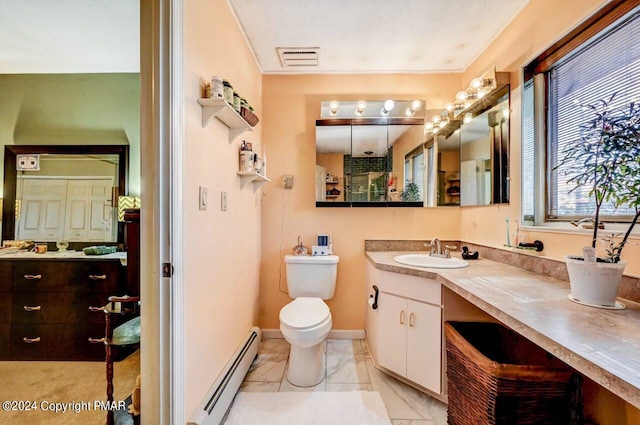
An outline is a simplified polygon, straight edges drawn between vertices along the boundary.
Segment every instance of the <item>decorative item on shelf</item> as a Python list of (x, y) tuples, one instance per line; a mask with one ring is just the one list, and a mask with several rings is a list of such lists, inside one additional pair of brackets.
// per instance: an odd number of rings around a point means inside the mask
[(235, 91), (233, 93), (233, 103), (232, 105), (234, 109), (237, 113), (240, 113), (241, 111), (241, 99), (239, 94)]
[(217, 99), (225, 99), (224, 91), (224, 87), (222, 78), (218, 76), (212, 76), (211, 79), (211, 96), (208, 96)]
[(204, 97), (207, 98), (211, 98), (212, 96), (212, 92), (211, 85), (210, 83), (206, 83), (204, 90)]
[(233, 105), (234, 99), (234, 97), (233, 92), (234, 94), (233, 88), (229, 81), (225, 80), (223, 80), (224, 94), (224, 98), (226, 102), (230, 105)]
[(251, 127), (255, 127), (259, 121), (259, 119), (251, 109), (247, 107), (241, 107), (241, 109), (240, 113), (242, 117)]
[[(571, 288), (570, 300), (590, 306), (605, 308), (619, 308), (621, 303), (615, 301), (626, 263), (621, 260), (621, 254), (635, 225), (640, 217), (640, 139), (638, 135), (638, 128), (640, 121), (640, 104), (633, 102), (623, 106), (615, 105), (615, 94), (607, 99), (599, 100), (592, 104), (576, 106), (592, 113), (592, 118), (580, 125), (580, 137), (572, 143), (567, 143), (561, 152), (563, 156), (554, 170), (567, 176), (567, 183), (575, 186), (574, 190), (583, 187), (594, 197), (593, 235), (591, 246), (583, 248), (583, 256), (565, 256)], [(605, 202), (609, 202), (616, 208), (625, 206), (636, 212), (624, 235), (616, 233), (604, 238), (598, 237), (601, 208)], [(606, 257), (601, 258), (596, 257), (596, 242), (605, 242)]]
[(239, 170), (242, 172), (249, 172), (253, 171), (254, 167), (254, 153), (252, 149), (251, 143), (247, 143), (246, 141), (243, 141), (240, 148), (239, 157)]

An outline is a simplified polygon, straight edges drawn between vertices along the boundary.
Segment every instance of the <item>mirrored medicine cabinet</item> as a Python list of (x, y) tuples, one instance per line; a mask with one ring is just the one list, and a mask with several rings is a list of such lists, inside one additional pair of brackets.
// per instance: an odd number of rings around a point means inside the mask
[[(411, 101), (395, 101), (397, 112), (386, 117), (352, 116), (359, 102), (340, 102), (340, 110), (331, 115), (333, 102), (321, 102), (322, 118), (316, 121), (316, 145), (315, 198), (317, 207), (425, 207), (490, 205), (509, 202), (509, 94), (508, 73), (497, 73), (496, 85), (482, 98), (446, 117), (446, 123), (435, 132), (425, 131), (425, 123), (432, 114), (441, 114), (441, 111), (421, 110), (409, 117)], [(376, 114), (384, 110), (384, 101), (368, 102), (366, 107)], [(347, 112), (340, 116), (343, 107)]]
[[(414, 181), (404, 162), (405, 155), (424, 141), (424, 101), (388, 101), (347, 102), (322, 102), (322, 119), (316, 120), (316, 174), (315, 181), (316, 207), (350, 207), (423, 206), (423, 189), (422, 165), (414, 170), (420, 183), (411, 192), (406, 189), (406, 179)], [(357, 108), (364, 105), (363, 111), (357, 112)]]

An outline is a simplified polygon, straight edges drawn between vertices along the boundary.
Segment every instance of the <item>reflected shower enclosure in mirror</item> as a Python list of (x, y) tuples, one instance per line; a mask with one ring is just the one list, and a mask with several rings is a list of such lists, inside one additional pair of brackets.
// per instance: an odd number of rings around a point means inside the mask
[[(124, 243), (124, 225), (117, 221), (117, 198), (127, 193), (128, 145), (85, 146), (73, 145), (6, 145), (5, 149), (4, 168), (4, 202), (2, 226), (2, 240), (27, 240), (41, 242), (54, 242), (64, 240), (74, 243)], [(37, 165), (24, 167), (21, 163), (23, 158), (33, 158)]]
[[(341, 101), (338, 107), (337, 102), (322, 102), (323, 118), (316, 121), (316, 154), (315, 191), (316, 207), (341, 207), (360, 206), (375, 207), (398, 206), (422, 206), (424, 180), (417, 167), (413, 170), (407, 168), (404, 162), (405, 155), (424, 140), (423, 101), (382, 101), (352, 102)], [(417, 184), (407, 188), (407, 181), (412, 182), (417, 178)], [(358, 107), (363, 107), (360, 114), (355, 111)]]

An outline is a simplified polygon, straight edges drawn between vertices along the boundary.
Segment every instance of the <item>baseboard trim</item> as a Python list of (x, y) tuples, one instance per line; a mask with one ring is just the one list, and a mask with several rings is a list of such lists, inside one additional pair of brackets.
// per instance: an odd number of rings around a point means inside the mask
[[(365, 339), (365, 331), (356, 329), (357, 330), (331, 330), (328, 336), (329, 339), (344, 339), (348, 340), (355, 339)], [(283, 335), (279, 329), (262, 329), (262, 337), (266, 339), (267, 338), (277, 338), (282, 339)]]

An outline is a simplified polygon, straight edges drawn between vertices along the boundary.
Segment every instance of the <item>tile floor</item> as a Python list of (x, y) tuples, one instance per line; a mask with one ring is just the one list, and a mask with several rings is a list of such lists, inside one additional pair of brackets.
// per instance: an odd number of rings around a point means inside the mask
[(289, 344), (283, 339), (264, 339), (260, 346), (260, 350), (249, 371), (239, 391), (264, 391), (268, 392), (287, 391), (378, 391), (384, 401), (393, 425), (447, 425), (447, 405), (419, 391), (374, 368), (364, 340), (326, 340), (326, 358), (327, 364), (326, 379), (317, 386), (309, 388), (301, 388), (290, 385), (286, 379), (286, 370), (288, 366)]

